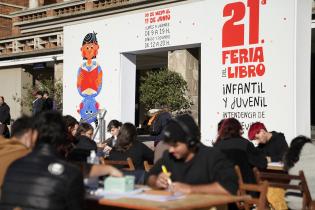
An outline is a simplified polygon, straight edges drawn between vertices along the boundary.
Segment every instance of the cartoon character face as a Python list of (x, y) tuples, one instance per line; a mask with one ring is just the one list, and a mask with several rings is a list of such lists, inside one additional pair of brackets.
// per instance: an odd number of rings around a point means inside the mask
[(80, 107), (81, 108), (77, 111), (80, 113), (82, 119), (88, 123), (90, 123), (95, 122), (97, 118), (96, 113), (97, 113), (99, 109), (99, 105), (98, 102), (96, 102), (94, 98), (86, 98), (81, 102)]
[(88, 59), (86, 60), (90, 60), (95, 57), (96, 57), (98, 53), (99, 45), (96, 43), (87, 43), (85, 44), (81, 47), (82, 57)]

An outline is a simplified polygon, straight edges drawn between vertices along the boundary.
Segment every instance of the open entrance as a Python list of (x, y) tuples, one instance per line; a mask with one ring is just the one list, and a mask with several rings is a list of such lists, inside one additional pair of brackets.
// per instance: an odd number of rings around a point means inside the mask
[[(139, 88), (142, 82), (141, 78), (151, 71), (158, 71), (165, 68), (171, 69), (181, 74), (187, 82), (190, 96), (193, 102), (192, 114), (200, 125), (200, 116), (199, 112), (200, 108), (200, 44), (197, 45), (183, 46), (182, 47), (157, 49), (125, 53), (123, 54), (122, 63), (122, 76), (121, 85), (122, 83), (121, 96), (123, 101), (134, 101), (134, 106), (131, 104), (127, 107), (122, 106), (122, 113), (128, 113), (130, 121), (132, 118), (138, 128), (146, 120), (148, 111), (140, 101), (140, 93)], [(133, 117), (130, 116), (130, 112), (134, 113)], [(133, 87), (135, 92), (131, 95)], [(135, 77), (135, 81), (131, 80)], [(129, 95), (125, 92), (129, 92)], [(135, 110), (132, 110), (133, 106)]]

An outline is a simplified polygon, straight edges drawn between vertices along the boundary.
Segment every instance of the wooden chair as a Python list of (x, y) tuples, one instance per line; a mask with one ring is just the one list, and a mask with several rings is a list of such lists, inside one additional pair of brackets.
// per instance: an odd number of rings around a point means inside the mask
[(260, 197), (256, 198), (255, 198), (251, 196), (247, 199), (240, 203), (237, 203), (238, 208), (241, 209), (250, 210), (255, 205), (257, 210), (263, 210), (268, 209), (267, 206), (267, 201), (266, 196), (268, 188), (268, 182), (266, 181), (262, 182), (258, 184), (248, 184), (244, 183), (240, 169), (238, 165), (235, 166), (235, 171), (238, 177), (239, 187), (238, 195), (247, 195), (248, 191), (253, 192), (258, 192)]
[[(314, 201), (312, 201), (312, 198), (306, 181), (305, 176), (303, 171), (299, 171), (299, 175), (280, 174), (276, 173), (266, 172), (261, 172), (256, 168), (254, 168), (254, 173), (256, 177), (257, 182), (268, 181), (269, 185), (269, 186), (274, 187), (285, 189), (285, 190), (289, 189), (298, 190), (302, 193), (303, 198), (303, 204), (302, 209), (307, 210), (311, 209), (315, 209)], [(298, 181), (297, 182), (296, 184), (292, 184), (293, 179), (294, 180)]]
[(150, 165), (148, 161), (144, 161), (144, 168), (146, 172), (149, 172), (150, 170), (153, 166), (151, 163)]
[(130, 171), (134, 171), (135, 169), (135, 167), (131, 158), (129, 157), (128, 156), (127, 160), (123, 161), (124, 160), (106, 160), (105, 158), (104, 163), (105, 164), (110, 164), (108, 165), (118, 166), (120, 169), (122, 166), (122, 169)]

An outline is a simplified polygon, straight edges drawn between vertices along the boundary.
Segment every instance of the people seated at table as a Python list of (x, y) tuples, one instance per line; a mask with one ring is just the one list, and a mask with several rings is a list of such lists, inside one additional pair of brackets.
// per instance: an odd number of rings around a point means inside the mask
[(79, 210), (83, 209), (84, 194), (83, 179), (81, 171), (76, 167), (63, 159), (59, 151), (60, 147), (65, 143), (67, 131), (61, 115), (56, 112), (44, 112), (34, 118), (33, 123), (34, 128), (38, 135), (35, 147), (31, 153), (11, 164), (7, 171), (4, 181), (1, 195), (0, 210), (11, 210), (17, 207), (24, 209), (41, 209), (72, 210), (74, 209)]
[(119, 121), (114, 119), (110, 121), (107, 127), (107, 132), (108, 132), (112, 135), (111, 137), (107, 139), (99, 145), (98, 146), (102, 148), (107, 155), (111, 150), (114, 146), (115, 146), (117, 141), (117, 137), (119, 133), (120, 127), (121, 129), (122, 123)]
[(69, 154), (68, 158), (73, 161), (78, 161), (85, 162), (90, 154), (91, 150), (97, 151), (97, 144), (91, 139), (93, 136), (94, 129), (90, 124), (86, 123), (81, 123), (78, 128), (76, 133), (74, 142), (73, 147)]
[[(286, 169), (288, 169), (289, 174), (294, 175), (298, 175), (301, 170), (303, 171), (305, 176), (306, 180), (312, 199), (314, 200), (315, 196), (315, 166), (314, 162), (315, 158), (315, 146), (310, 139), (304, 136), (298, 136), (291, 141), (290, 147), (287, 152), (284, 159), (284, 165)], [(300, 191), (288, 190), (286, 193), (286, 200), (289, 208), (293, 210), (298, 209), (302, 209), (302, 196)]]
[(226, 118), (223, 122), (220, 128), (216, 143), (215, 142), (214, 146), (222, 151), (235, 165), (239, 165), (245, 183), (256, 183), (252, 168), (256, 167), (260, 169), (265, 169), (267, 166), (267, 160), (263, 153), (258, 150), (251, 142), (246, 139), (242, 137), (243, 132), (242, 127), (240, 123), (237, 119), (233, 118)]
[[(200, 131), (193, 118), (189, 114), (179, 115), (168, 123), (164, 131), (164, 141), (171, 147), (164, 153), (162, 158), (156, 163), (150, 171), (147, 181), (148, 185), (154, 188), (165, 189), (169, 189), (175, 192), (192, 193), (232, 194), (236, 194), (238, 186), (237, 176), (236, 176), (233, 165), (225, 156), (221, 151), (216, 148), (207, 147), (200, 142)], [(165, 168), (163, 173), (162, 166)]]
[(248, 138), (251, 140), (257, 140), (259, 144), (258, 143), (258, 148), (262, 151), (267, 158), (268, 162), (279, 162), (283, 160), (283, 157), (288, 148), (288, 145), (286, 141), (285, 137), (283, 133), (273, 131), (269, 132), (267, 130), (264, 124), (260, 122), (256, 122), (251, 125), (248, 132)]
[(10, 164), (16, 160), (24, 156), (30, 152), (34, 145), (36, 140), (36, 136), (33, 131), (32, 126), (32, 118), (27, 116), (22, 116), (24, 117), (19, 118), (12, 124), (11, 129), (11, 135), (12, 133), (11, 139), (6, 139), (0, 135), (0, 163), (1, 161), (0, 168), (0, 190), (2, 185), (4, 176)]
[(132, 160), (136, 170), (144, 170), (144, 166), (143, 163), (146, 159), (149, 163), (151, 163), (152, 165), (154, 156), (153, 151), (141, 142), (140, 142), (135, 138), (137, 137), (136, 128), (133, 124), (129, 123), (124, 123), (121, 128), (118, 135), (116, 144), (110, 152), (109, 156), (106, 158), (109, 160), (126, 160), (129, 156)]

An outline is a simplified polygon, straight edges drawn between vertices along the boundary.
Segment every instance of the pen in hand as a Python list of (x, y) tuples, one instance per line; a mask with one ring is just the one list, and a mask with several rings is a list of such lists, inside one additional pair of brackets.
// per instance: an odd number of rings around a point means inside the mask
[(162, 172), (166, 175), (168, 176), (167, 183), (168, 181), (168, 188), (171, 192), (172, 190), (172, 181), (170, 177), (170, 174), (167, 170), (165, 166), (166, 165), (162, 165)]

